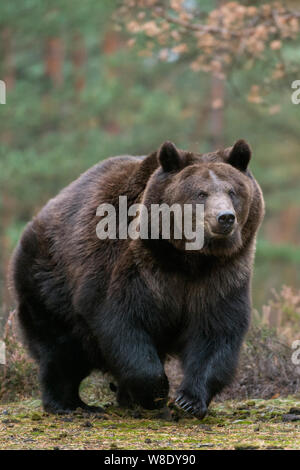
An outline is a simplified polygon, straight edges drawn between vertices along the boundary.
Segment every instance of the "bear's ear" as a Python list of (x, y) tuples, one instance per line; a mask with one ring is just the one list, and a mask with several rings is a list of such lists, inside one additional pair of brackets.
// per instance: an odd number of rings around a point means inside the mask
[(238, 140), (234, 145), (231, 150), (228, 157), (227, 162), (236, 168), (243, 172), (245, 172), (248, 166), (249, 162), (251, 158), (251, 149), (248, 143), (244, 140)]
[(172, 142), (166, 141), (161, 146), (157, 154), (159, 162), (165, 172), (169, 172), (174, 171), (181, 169), (184, 165), (183, 159), (175, 145)]

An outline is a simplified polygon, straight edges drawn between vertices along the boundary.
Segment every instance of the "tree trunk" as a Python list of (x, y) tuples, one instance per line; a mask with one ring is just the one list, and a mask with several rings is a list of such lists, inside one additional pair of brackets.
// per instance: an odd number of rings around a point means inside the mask
[(5, 76), (1, 77), (4, 81), (6, 85), (6, 90), (8, 91), (12, 89), (15, 83), (15, 70), (13, 58), (13, 38), (11, 29), (5, 28), (1, 34), (2, 38), (3, 46), (3, 70)]
[(63, 68), (64, 52), (64, 48), (63, 41), (57, 37), (47, 38), (46, 46), (45, 69), (46, 75), (49, 76), (54, 86), (57, 87), (61, 86), (63, 83)]
[(225, 82), (216, 76), (212, 76), (211, 81), (211, 104), (210, 127), (210, 137), (212, 149), (222, 148), (224, 145), (224, 112), (225, 90)]
[(85, 74), (84, 67), (86, 62), (87, 56), (85, 44), (84, 39), (80, 33), (76, 33), (73, 37), (73, 42), (72, 61), (74, 72), (74, 84), (76, 92), (79, 93), (82, 91), (85, 86)]

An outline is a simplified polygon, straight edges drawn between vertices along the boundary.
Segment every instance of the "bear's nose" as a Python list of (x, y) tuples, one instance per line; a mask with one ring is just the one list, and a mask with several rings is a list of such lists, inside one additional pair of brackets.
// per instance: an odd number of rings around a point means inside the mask
[(235, 221), (235, 215), (233, 212), (229, 211), (222, 211), (224, 212), (220, 212), (217, 216), (217, 220), (220, 226), (225, 229), (226, 228), (231, 228)]

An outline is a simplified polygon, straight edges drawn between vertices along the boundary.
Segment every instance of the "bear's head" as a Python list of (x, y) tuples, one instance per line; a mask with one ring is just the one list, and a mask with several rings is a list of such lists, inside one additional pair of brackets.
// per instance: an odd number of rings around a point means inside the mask
[[(197, 222), (195, 218), (195, 208), (197, 204), (202, 204), (204, 209), (204, 218), (201, 225), (204, 233), (203, 246), (198, 250), (207, 255), (229, 256), (236, 252), (253, 240), (263, 217), (264, 207), (262, 192), (248, 168), (251, 157), (251, 149), (245, 140), (239, 140), (230, 148), (220, 151), (201, 155), (188, 152), (177, 149), (173, 143), (167, 141), (162, 145), (157, 153), (158, 167), (149, 180), (144, 192), (143, 203), (149, 209), (152, 204), (165, 204), (170, 207), (176, 204), (182, 207), (187, 204), (192, 207), (194, 230), (197, 230)], [(171, 226), (169, 242), (181, 250), (186, 249), (187, 240), (183, 234), (182, 239), (175, 239), (174, 234), (175, 217), (171, 212)]]

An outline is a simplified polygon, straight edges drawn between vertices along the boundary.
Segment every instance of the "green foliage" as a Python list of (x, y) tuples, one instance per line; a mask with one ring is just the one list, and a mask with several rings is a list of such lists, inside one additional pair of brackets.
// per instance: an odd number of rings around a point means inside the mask
[[(15, 84), (7, 91), (7, 105), (0, 105), (0, 218), (0, 252), (2, 269), (0, 280), (3, 286), (9, 257), (25, 224), (49, 198), (93, 164), (109, 156), (128, 153), (143, 154), (153, 151), (165, 140), (173, 140), (178, 146), (200, 152), (214, 150), (214, 131), (211, 126), (213, 111), (211, 107), (211, 77), (200, 72), (194, 74), (185, 58), (162, 63), (155, 57), (141, 56), (142, 46), (131, 49), (127, 47), (128, 36), (116, 29), (116, 20), (111, 18), (119, 2), (114, 1), (28, 0), (12, 0), (0, 4), (0, 33), (10, 30), (11, 46), (4, 39), (0, 45), (0, 80), (12, 74)], [(299, 264), (298, 235), (292, 237), (293, 247), (287, 238), (277, 245), (270, 229), (287, 208), (299, 204), (300, 196), (299, 188), (298, 135), (299, 107), (291, 104), (291, 89), (288, 81), (284, 90), (273, 83), (271, 92), (261, 105), (248, 103), (246, 97), (252, 84), (262, 85), (265, 78), (262, 66), (254, 63), (251, 69), (233, 68), (225, 83), (223, 138), (225, 145), (231, 145), (234, 140), (243, 137), (249, 140), (254, 150), (251, 168), (263, 188), (266, 200), (266, 224), (262, 229), (257, 252), (257, 272), (254, 279), (255, 304), (260, 304), (268, 297), (269, 279), (274, 280), (274, 263), (280, 263), (275, 284), (292, 283)], [(59, 39), (62, 57), (62, 70), (57, 62), (52, 65), (61, 76), (61, 83), (57, 84), (47, 69), (49, 56), (48, 39)], [(78, 70), (73, 60), (78, 46), (74, 39), (77, 34), (83, 40), (85, 58)], [(297, 49), (291, 44), (286, 44), (281, 52), (290, 59)], [(76, 78), (79, 73), (85, 83), (80, 92), (76, 86)], [(208, 9), (215, 7), (215, 2), (201, 2), (201, 8)], [(282, 112), (275, 114), (270, 109), (279, 103)], [(8, 310), (4, 286), (0, 294), (6, 303), (4, 308)]]
[(271, 244), (268, 240), (260, 239), (257, 244), (257, 257), (268, 260), (272, 260), (287, 261), (296, 265), (299, 266), (300, 260), (300, 251), (298, 247), (293, 245), (285, 244)]

